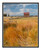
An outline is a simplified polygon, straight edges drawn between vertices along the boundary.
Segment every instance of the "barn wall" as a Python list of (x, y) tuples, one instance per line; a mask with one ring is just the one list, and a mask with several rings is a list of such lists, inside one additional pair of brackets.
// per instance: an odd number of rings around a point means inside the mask
[(24, 13), (24, 17), (29, 17), (29, 13)]

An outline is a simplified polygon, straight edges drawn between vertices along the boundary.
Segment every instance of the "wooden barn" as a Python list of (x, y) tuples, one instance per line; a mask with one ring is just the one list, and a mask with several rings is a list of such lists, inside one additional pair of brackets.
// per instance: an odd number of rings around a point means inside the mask
[(25, 12), (24, 15), (24, 17), (29, 17), (29, 12)]

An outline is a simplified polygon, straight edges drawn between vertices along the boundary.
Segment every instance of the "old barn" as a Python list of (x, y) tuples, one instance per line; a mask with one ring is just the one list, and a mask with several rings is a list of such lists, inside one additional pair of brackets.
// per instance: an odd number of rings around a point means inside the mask
[(29, 12), (25, 12), (24, 15), (24, 17), (29, 17)]

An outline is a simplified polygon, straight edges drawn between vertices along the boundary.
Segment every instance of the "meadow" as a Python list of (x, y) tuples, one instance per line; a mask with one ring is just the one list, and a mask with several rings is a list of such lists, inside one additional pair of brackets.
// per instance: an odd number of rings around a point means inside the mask
[(13, 47), (37, 47), (38, 45), (38, 17), (27, 17), (16, 19), (18, 18), (14, 19), (14, 17), (10, 18), (12, 17), (3, 17), (3, 46), (6, 47), (10, 47), (8, 46)]

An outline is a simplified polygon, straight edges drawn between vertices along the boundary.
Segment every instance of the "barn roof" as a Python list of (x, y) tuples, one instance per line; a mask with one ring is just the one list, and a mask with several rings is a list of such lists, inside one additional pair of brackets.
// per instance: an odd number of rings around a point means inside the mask
[(24, 14), (29, 14), (29, 12), (24, 12)]

